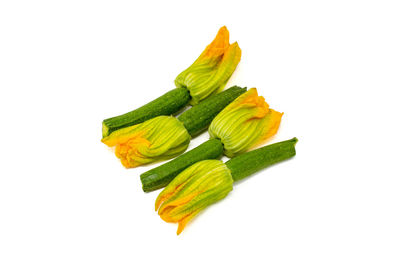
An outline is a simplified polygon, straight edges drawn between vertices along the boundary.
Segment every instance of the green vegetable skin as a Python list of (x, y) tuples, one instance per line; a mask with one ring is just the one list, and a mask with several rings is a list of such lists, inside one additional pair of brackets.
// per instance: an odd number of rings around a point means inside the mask
[(122, 115), (110, 118), (104, 120), (102, 126), (102, 134), (103, 138), (107, 136), (113, 132), (119, 129), (141, 123), (155, 117), (162, 115), (171, 115), (177, 112), (189, 103), (190, 99), (190, 95), (189, 91), (185, 88), (177, 88), (168, 92), (156, 99), (137, 109)]
[(279, 162), (283, 161), (292, 157), (296, 155), (295, 145), (299, 139), (294, 138), (293, 139), (272, 144), (243, 154), (231, 159), (225, 163), (230, 170), (234, 181), (237, 181), (246, 177), (260, 170)]
[[(144, 173), (140, 176), (144, 192), (150, 192), (166, 186), (182, 171), (193, 164), (200, 161), (210, 159), (217, 159), (223, 154), (223, 146), (220, 140), (216, 139), (211, 139), (190, 151), (165, 164)], [(235, 182), (269, 166), (292, 157), (296, 155), (295, 146), (298, 138), (293, 138), (293, 139), (273, 144), (245, 153), (230, 160), (225, 163), (230, 170)]]
[(220, 140), (216, 139), (211, 139), (190, 151), (178, 157), (167, 163), (146, 172), (141, 174), (140, 177), (143, 186), (142, 187), (144, 192), (148, 192), (153, 191), (166, 186), (171, 181), (182, 171), (196, 162), (208, 159), (216, 159), (222, 156), (223, 152), (223, 146)]
[(242, 88), (238, 86), (234, 86), (226, 90), (210, 97), (183, 113), (177, 119), (182, 122), (192, 137), (200, 133), (205, 129), (206, 129), (213, 119), (229, 104), (242, 94), (246, 92), (247, 88)]

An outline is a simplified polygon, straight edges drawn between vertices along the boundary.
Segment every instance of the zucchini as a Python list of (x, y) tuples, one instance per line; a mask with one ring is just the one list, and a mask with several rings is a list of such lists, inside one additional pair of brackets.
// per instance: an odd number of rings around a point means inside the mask
[(220, 140), (216, 139), (211, 139), (190, 151), (178, 157), (167, 163), (148, 171), (141, 174), (140, 177), (142, 183), (142, 187), (144, 192), (148, 192), (153, 191), (166, 186), (171, 181), (182, 171), (196, 162), (208, 159), (216, 159), (220, 157), (223, 153), (223, 146)]
[(195, 136), (205, 130), (218, 113), (222, 111), (224, 108), (247, 90), (246, 88), (242, 88), (238, 86), (234, 86), (226, 90), (210, 97), (204, 100), (197, 105), (193, 106), (192, 108), (181, 114), (178, 118), (184, 125), (187, 130), (191, 136)]
[(189, 103), (190, 99), (191, 99), (189, 91), (185, 88), (177, 88), (168, 92), (156, 99), (137, 109), (122, 115), (110, 118), (104, 120), (102, 126), (102, 134), (103, 138), (107, 136), (113, 132), (119, 129), (141, 123), (155, 117), (162, 115), (171, 115), (177, 112)]
[(274, 164), (290, 158), (296, 155), (295, 145), (298, 141), (297, 138), (293, 138), (293, 139), (269, 145), (243, 154), (231, 159), (224, 164), (230, 169), (234, 181), (240, 180), (262, 169)]
[[(167, 163), (141, 174), (140, 177), (142, 184), (142, 188), (144, 192), (150, 192), (166, 186), (180, 173), (187, 168), (195, 163), (203, 160), (220, 158), (223, 153), (223, 143), (218, 139), (210, 139), (210, 140)], [(297, 138), (293, 138), (293, 139), (272, 144), (243, 154), (233, 158), (224, 163), (230, 169), (233, 180), (237, 181), (246, 177), (262, 169), (284, 160), (286, 160), (296, 155), (295, 146), (297, 142)]]

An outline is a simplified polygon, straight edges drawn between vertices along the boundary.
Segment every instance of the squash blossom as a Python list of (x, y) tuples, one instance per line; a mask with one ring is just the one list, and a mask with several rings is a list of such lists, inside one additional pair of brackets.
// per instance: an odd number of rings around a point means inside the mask
[(225, 26), (219, 29), (219, 31), (212, 43), (206, 47), (206, 48), (198, 58), (192, 65), (177, 76), (175, 83), (178, 88), (183, 87), (188, 89), (192, 98), (190, 102), (193, 106), (211, 95), (216, 93), (222, 90), (236, 68), (241, 58), (241, 50), (236, 42), (232, 44), (229, 43), (229, 32)]
[(188, 147), (191, 137), (185, 128), (183, 124), (174, 117), (170, 116), (159, 116), (139, 124), (121, 129), (114, 132), (102, 139), (102, 142), (111, 147), (115, 145), (115, 154), (120, 159), (122, 164), (127, 168), (134, 167), (153, 162), (170, 158), (178, 155), (184, 152)]
[(219, 138), (224, 145), (225, 155), (232, 157), (242, 153), (255, 146), (262, 143), (276, 133), (279, 127), (283, 113), (278, 112), (270, 108), (263, 97), (258, 95), (256, 88), (253, 88), (240, 96), (217, 115), (211, 123), (209, 127), (209, 133), (211, 138)]
[(179, 223), (177, 232), (178, 236), (182, 231), (187, 223), (197, 214), (206, 207), (224, 198), (233, 188), (233, 179), (230, 171), (226, 165), (221, 161), (217, 160), (204, 160), (191, 166), (179, 174), (159, 195), (156, 200), (155, 209), (163, 220), (167, 222)]

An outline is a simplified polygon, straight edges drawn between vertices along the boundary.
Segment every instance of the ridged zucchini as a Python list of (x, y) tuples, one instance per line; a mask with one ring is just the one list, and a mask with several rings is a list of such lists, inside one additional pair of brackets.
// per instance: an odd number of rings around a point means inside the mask
[(184, 125), (188, 131), (190, 135), (194, 136), (200, 133), (205, 129), (206, 129), (211, 122), (216, 116), (220, 112), (229, 104), (239, 96), (244, 93), (248, 89), (237, 86), (234, 86), (209, 98), (194, 106), (190, 109), (180, 115), (178, 118)]
[(144, 192), (149, 192), (164, 187), (178, 175), (182, 171), (196, 162), (208, 159), (216, 159), (220, 157), (223, 153), (223, 146), (220, 140), (216, 139), (211, 139), (190, 151), (178, 157), (167, 163), (148, 171), (141, 174), (140, 177), (143, 186), (142, 187)]
[(262, 169), (274, 164), (290, 158), (296, 155), (295, 145), (298, 141), (297, 138), (293, 138), (293, 139), (269, 145), (243, 154), (231, 159), (224, 164), (230, 169), (234, 181), (237, 181), (246, 177)]
[(177, 88), (168, 92), (156, 99), (139, 108), (125, 114), (110, 118), (104, 120), (102, 124), (102, 134), (103, 138), (107, 136), (113, 132), (119, 129), (141, 123), (155, 117), (162, 115), (169, 115), (173, 114), (177, 112), (189, 103), (190, 99), (191, 99), (189, 91), (185, 88)]

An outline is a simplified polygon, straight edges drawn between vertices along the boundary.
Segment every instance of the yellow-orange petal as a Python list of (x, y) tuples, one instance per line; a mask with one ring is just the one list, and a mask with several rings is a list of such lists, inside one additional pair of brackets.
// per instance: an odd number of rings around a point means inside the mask
[(181, 197), (169, 202), (162, 205), (159, 210), (159, 214), (162, 216), (166, 208), (171, 207), (176, 207), (184, 204), (190, 201), (197, 195), (201, 193), (200, 191), (196, 191), (196, 192), (191, 193), (185, 196)]
[(199, 209), (191, 213), (186, 216), (180, 221), (178, 223), (177, 235), (179, 235), (183, 230), (186, 226), (188, 222), (196, 216), (201, 210), (202, 209)]
[(118, 144), (122, 144), (130, 140), (134, 137), (142, 138), (147, 131), (145, 130), (138, 131), (138, 127), (141, 125), (139, 124), (131, 126), (123, 128), (119, 130), (113, 132), (108, 136), (103, 138), (101, 141), (105, 144), (110, 147), (118, 145)]
[(222, 26), (219, 30), (215, 38), (206, 48), (203, 52), (198, 59), (198, 61), (204, 60), (204, 59), (212, 57), (217, 57), (223, 55), (229, 46), (229, 32), (226, 27), (227, 26)]
[(268, 139), (271, 137), (276, 134), (280, 126), (281, 120), (284, 113), (279, 112), (272, 109), (270, 109), (269, 114), (268, 112), (267, 116), (271, 116), (269, 118), (268, 124), (264, 127), (263, 135), (260, 142), (261, 143), (266, 142), (264, 141)]
[(230, 104), (222, 111), (219, 113), (222, 114), (241, 107), (251, 107), (257, 109), (257, 111), (254, 117), (259, 118), (261, 118), (267, 114), (269, 110), (269, 106), (266, 102), (263, 96), (258, 96), (258, 93), (256, 88), (251, 88), (245, 93), (241, 95), (234, 101)]

